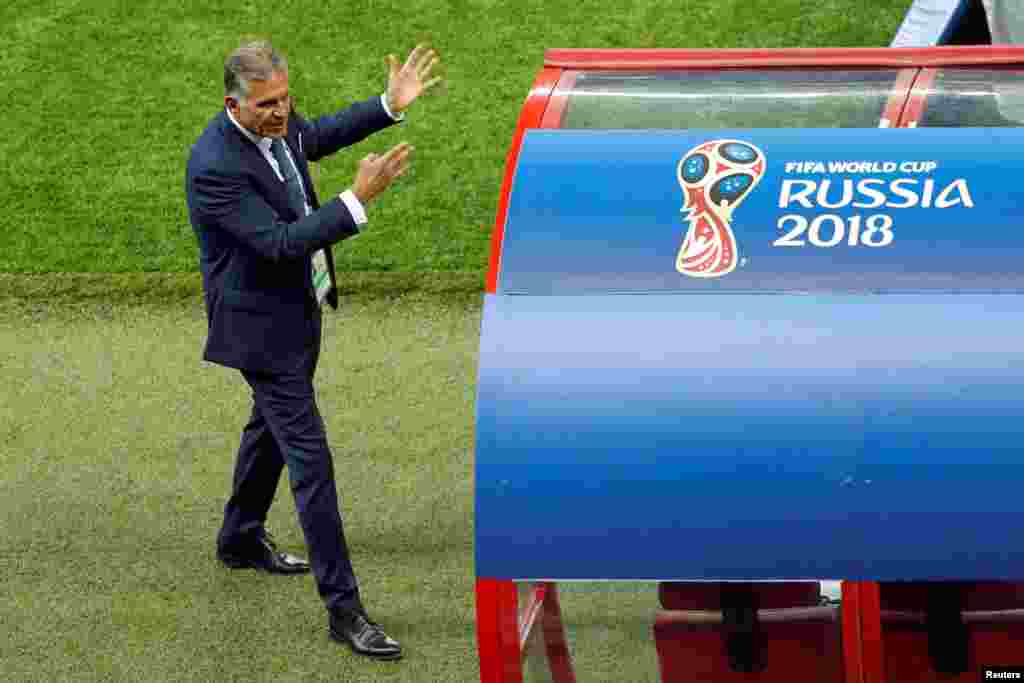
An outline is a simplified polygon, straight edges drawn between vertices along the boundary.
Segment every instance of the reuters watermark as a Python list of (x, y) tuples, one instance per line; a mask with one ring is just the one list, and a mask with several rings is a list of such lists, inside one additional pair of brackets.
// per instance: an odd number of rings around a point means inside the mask
[(979, 681), (1024, 681), (1024, 666), (982, 666), (979, 671)]

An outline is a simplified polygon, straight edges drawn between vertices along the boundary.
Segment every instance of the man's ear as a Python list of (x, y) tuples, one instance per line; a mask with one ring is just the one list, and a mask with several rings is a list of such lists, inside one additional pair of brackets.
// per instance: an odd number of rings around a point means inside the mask
[(225, 105), (233, 114), (237, 114), (239, 106), (239, 102), (237, 98), (225, 96)]

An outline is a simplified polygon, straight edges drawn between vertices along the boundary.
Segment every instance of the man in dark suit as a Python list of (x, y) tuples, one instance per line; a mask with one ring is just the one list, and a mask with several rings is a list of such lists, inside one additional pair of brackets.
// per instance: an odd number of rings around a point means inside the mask
[(330, 635), (360, 654), (379, 659), (400, 659), (401, 647), (366, 614), (350, 560), (338, 505), (332, 457), (314, 394), (313, 380), (321, 345), (321, 302), (338, 307), (331, 245), (358, 233), (366, 221), (365, 206), (407, 170), (412, 147), (403, 142), (382, 155), (369, 154), (360, 161), (353, 186), (321, 206), (310, 179), (308, 165), (401, 120), (408, 105), (441, 79), (429, 77), (438, 60), (435, 52), (419, 45), (402, 65), (391, 55), (387, 92), (335, 114), (305, 121), (292, 107), (286, 59), (267, 42), (242, 44), (225, 61), (225, 109), (215, 116), (193, 146), (186, 173), (186, 194), (190, 218), (198, 239), (208, 325), (204, 359), (240, 370), (253, 392), (253, 412), (242, 433), (231, 494), (217, 541), (217, 557), (230, 568), (252, 567), (279, 574), (308, 573), (311, 563), (279, 551), (263, 525), (285, 465), (320, 595), (327, 606)]

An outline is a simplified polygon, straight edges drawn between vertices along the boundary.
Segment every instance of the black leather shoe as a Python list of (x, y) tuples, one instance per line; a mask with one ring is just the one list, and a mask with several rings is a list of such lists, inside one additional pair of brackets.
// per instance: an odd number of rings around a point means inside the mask
[(344, 611), (336, 610), (329, 612), (330, 637), (335, 641), (348, 644), (354, 653), (378, 660), (388, 661), (401, 659), (402, 653), (399, 643), (387, 635), (379, 624), (371, 621), (362, 609)]
[(217, 555), (222, 564), (232, 569), (251, 568), (259, 569), (274, 574), (304, 574), (310, 571), (310, 564), (304, 559), (279, 551), (269, 533), (265, 532), (244, 548), (218, 548)]

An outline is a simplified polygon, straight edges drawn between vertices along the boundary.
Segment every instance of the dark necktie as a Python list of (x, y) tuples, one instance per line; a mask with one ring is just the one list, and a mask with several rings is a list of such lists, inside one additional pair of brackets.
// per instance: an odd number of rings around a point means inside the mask
[[(277, 138), (271, 143), (271, 152), (284, 179), (288, 196), (289, 204), (298, 218), (305, 217), (308, 201), (296, 166), (288, 156), (283, 139)], [(330, 247), (314, 252), (312, 259), (313, 266), (312, 281), (314, 292), (318, 301), (321, 302), (336, 282), (333, 271), (333, 260), (330, 253)]]
[(271, 152), (277, 163), (281, 174), (284, 178), (290, 205), (299, 218), (305, 217), (306, 213), (305, 209), (307, 201), (296, 167), (288, 157), (283, 139), (277, 138), (271, 143)]

